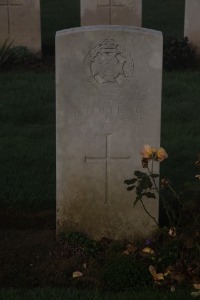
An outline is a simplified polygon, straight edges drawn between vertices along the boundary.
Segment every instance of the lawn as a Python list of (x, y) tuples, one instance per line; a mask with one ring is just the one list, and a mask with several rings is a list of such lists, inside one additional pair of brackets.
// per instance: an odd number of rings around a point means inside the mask
[(108, 300), (141, 300), (145, 299), (152, 300), (158, 300), (162, 299), (173, 300), (185, 300), (192, 299), (188, 291), (179, 291), (175, 293), (164, 293), (156, 291), (151, 292), (147, 291), (143, 291), (135, 292), (134, 291), (121, 293), (106, 293), (102, 294), (97, 291), (93, 291), (93, 292), (85, 290), (82, 291), (61, 289), (52, 289), (47, 289), (22, 290), (9, 291), (5, 290), (0, 292), (0, 298), (4, 300), (43, 300), (47, 299), (52, 300)]
[[(0, 133), (1, 141), (0, 149), (1, 175), (0, 187), (1, 193), (1, 207), (25, 209), (46, 209), (55, 207), (55, 95), (54, 72), (52, 71), (37, 73), (25, 71), (27, 72), (4, 72), (0, 73), (0, 89), (3, 96), (1, 101), (0, 120), (0, 124), (2, 129)], [(200, 88), (199, 84), (200, 78), (200, 72), (187, 72), (183, 73), (177, 72), (165, 72), (163, 78), (162, 117), (161, 145), (167, 150), (169, 157), (161, 166), (161, 173), (163, 177), (167, 177), (171, 179), (174, 186), (179, 188), (187, 181), (195, 181), (196, 168), (194, 164), (197, 159), (197, 155), (199, 151), (200, 140), (199, 131), (199, 119), (200, 109), (198, 104)]]

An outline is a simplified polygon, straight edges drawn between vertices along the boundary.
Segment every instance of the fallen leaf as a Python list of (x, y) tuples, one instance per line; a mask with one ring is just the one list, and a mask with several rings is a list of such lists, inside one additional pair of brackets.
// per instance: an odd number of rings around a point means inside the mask
[(173, 269), (173, 267), (172, 266), (168, 266), (164, 273), (164, 276), (166, 276), (172, 273)]
[(193, 284), (193, 287), (196, 289), (200, 289), (200, 283), (195, 284), (197, 283)]
[(74, 272), (73, 273), (72, 277), (75, 278), (81, 277), (83, 274), (82, 272), (76, 271)]
[(171, 286), (170, 292), (171, 290), (171, 292), (175, 292), (175, 286)]
[(146, 247), (142, 249), (142, 252), (145, 254), (149, 254), (154, 255), (154, 253), (155, 253), (153, 249), (149, 247)]
[(151, 265), (149, 266), (149, 270), (155, 281), (164, 280), (164, 276), (163, 273), (156, 273), (155, 267)]
[(126, 249), (123, 253), (127, 255), (135, 253), (137, 249), (137, 247), (136, 247), (132, 244), (128, 243), (130, 244), (127, 244)]
[(200, 291), (196, 292), (192, 292), (191, 295), (192, 297), (196, 297), (200, 296)]

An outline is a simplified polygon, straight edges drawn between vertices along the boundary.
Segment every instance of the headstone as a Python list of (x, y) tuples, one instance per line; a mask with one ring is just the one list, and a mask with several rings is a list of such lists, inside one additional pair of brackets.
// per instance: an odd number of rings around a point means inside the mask
[(200, 54), (200, 8), (200, 1), (198, 0), (186, 0), (185, 5), (185, 13), (184, 32), (184, 36), (188, 38), (191, 44), (194, 48), (199, 56)]
[(0, 0), (0, 46), (5, 42), (5, 40), (9, 38), (9, 42), (13, 42), (13, 46), (24, 46), (34, 53), (41, 54), (41, 39), (40, 16), (40, 0)]
[[(57, 233), (64, 231), (78, 231), (85, 232), (95, 239), (106, 237), (115, 239), (148, 236), (154, 226), (153, 222), (144, 212), (140, 205), (133, 209), (134, 192), (128, 192), (124, 183), (125, 179), (131, 178), (135, 170), (141, 170), (141, 158), (139, 152), (145, 143), (158, 147), (160, 143), (162, 57), (162, 37), (161, 32), (133, 27), (113, 26), (88, 26), (56, 32), (56, 78), (57, 94), (56, 98), (57, 172)], [(145, 199), (145, 204), (147, 208), (156, 219), (158, 218), (158, 199)], [(158, 165), (155, 171), (159, 172)]]
[(142, 22), (142, 0), (81, 0), (81, 26), (96, 25), (131, 25), (140, 27)]

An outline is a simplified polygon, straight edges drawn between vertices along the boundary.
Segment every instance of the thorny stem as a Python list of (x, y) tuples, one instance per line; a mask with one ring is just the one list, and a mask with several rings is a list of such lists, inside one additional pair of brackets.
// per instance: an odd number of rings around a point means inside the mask
[(160, 227), (158, 223), (154, 217), (149, 213), (144, 204), (141, 198), (140, 200), (142, 205), (145, 211), (153, 220), (156, 224), (159, 229), (160, 229)]
[[(159, 195), (160, 195), (160, 193), (154, 178), (152, 177), (151, 177), (156, 190)], [(152, 161), (152, 172), (149, 168), (148, 166), (147, 168), (148, 170), (150, 175), (154, 174), (153, 173), (153, 159)]]

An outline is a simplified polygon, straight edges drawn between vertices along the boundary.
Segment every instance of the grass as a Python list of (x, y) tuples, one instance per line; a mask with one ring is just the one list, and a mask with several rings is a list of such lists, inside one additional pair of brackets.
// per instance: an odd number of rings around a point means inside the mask
[[(1, 207), (14, 207), (32, 209), (46, 209), (55, 207), (55, 93), (54, 76), (53, 72), (48, 73), (44, 72), (40, 73), (28, 72), (4, 72), (0, 74), (0, 89), (3, 96), (1, 101), (0, 120), (0, 125), (3, 129), (0, 133), (0, 149), (1, 179), (0, 183), (1, 197)], [(162, 141), (161, 145), (168, 151), (169, 159), (162, 163), (161, 174), (171, 179), (175, 187), (183, 185), (185, 181), (195, 180), (195, 171), (194, 163), (197, 159), (197, 155), (199, 151), (200, 140), (199, 129), (199, 117), (200, 113), (199, 100), (200, 86), (199, 88), (200, 72), (173, 72), (169, 73), (164, 73), (163, 82), (162, 117), (162, 132), (161, 137)]]
[(167, 292), (165, 293), (157, 291), (131, 291), (120, 293), (102, 293), (95, 291), (76, 290), (60, 289), (53, 289), (48, 288), (46, 289), (22, 290), (4, 290), (0, 292), (0, 299), (5, 300), (46, 300), (44, 299), (53, 300), (112, 300), (141, 300), (145, 299), (152, 300), (187, 300), (191, 299), (189, 291), (176, 291), (173, 293)]
[(41, 20), (42, 36), (43, 54), (48, 55), (54, 54), (55, 50), (55, 35), (56, 31), (73, 27), (77, 27), (80, 26), (80, 4), (79, 0), (41, 0)]
[(172, 72), (170, 73), (164, 73), (163, 82), (162, 113), (162, 127), (161, 137), (162, 145), (167, 151), (169, 155), (168, 160), (163, 163), (162, 174), (174, 181), (174, 184), (180, 187), (187, 181), (194, 181), (196, 169), (193, 163), (198, 160), (197, 155), (200, 151), (199, 147), (200, 143), (199, 126), (200, 125), (199, 118), (200, 113), (199, 100), (200, 87), (198, 83), (200, 79), (200, 72)]
[(0, 113), (0, 127), (4, 129), (0, 133), (0, 156), (1, 166), (0, 170), (1, 174), (0, 186), (1, 194), (1, 206), (7, 207), (40, 208), (54, 208), (55, 204), (55, 107), (54, 74), (45, 73), (21, 72), (17, 73), (13, 72), (0, 73), (1, 106)]
[(179, 38), (183, 37), (184, 19), (184, 12), (185, 0), (166, 0), (162, 1), (158, 0), (143, 0), (143, 27), (162, 31), (165, 37), (172, 34)]

